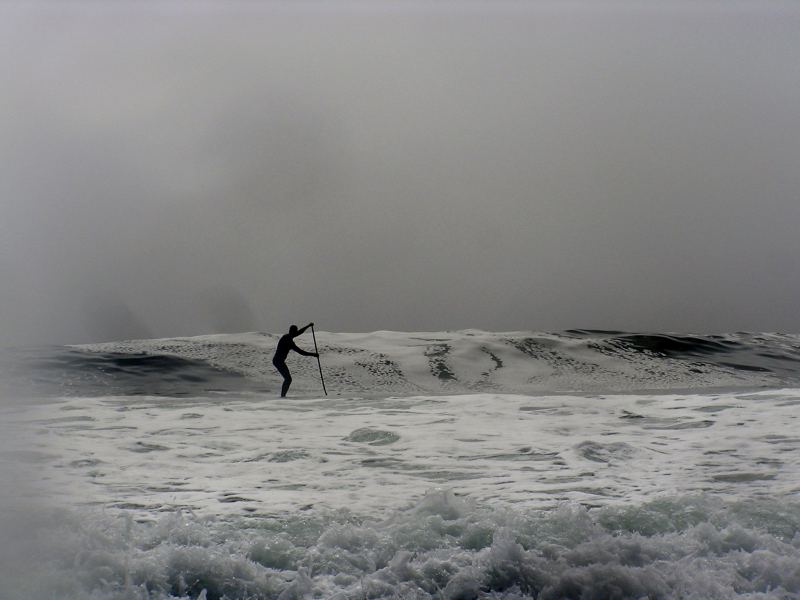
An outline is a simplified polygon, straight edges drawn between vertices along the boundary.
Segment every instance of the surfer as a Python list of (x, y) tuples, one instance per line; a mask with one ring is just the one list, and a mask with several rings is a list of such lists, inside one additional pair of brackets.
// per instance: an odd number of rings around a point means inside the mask
[(318, 357), (318, 353), (305, 351), (296, 346), (293, 340), (297, 337), (305, 332), (309, 327), (313, 327), (313, 323), (311, 323), (300, 329), (295, 325), (291, 325), (289, 332), (281, 337), (278, 343), (273, 359), (273, 364), (284, 379), (281, 392), (281, 398), (285, 397), (292, 382), (292, 378), (285, 361), (290, 351), (293, 350), (302, 355), (312, 357)]

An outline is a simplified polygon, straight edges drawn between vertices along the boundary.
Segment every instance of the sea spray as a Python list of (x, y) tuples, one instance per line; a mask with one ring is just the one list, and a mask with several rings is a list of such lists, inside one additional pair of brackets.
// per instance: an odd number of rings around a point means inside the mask
[(800, 598), (800, 503), (764, 501), (728, 504), (709, 497), (666, 497), (640, 505), (590, 510), (569, 504), (550, 511), (498, 509), (465, 501), (450, 491), (432, 491), (413, 507), (395, 512), (383, 521), (363, 520), (352, 514), (295, 514), (269, 520), (200, 518), (187, 513), (163, 516), (158, 522), (135, 522), (113, 514), (62, 511), (41, 516), (34, 532), (44, 545), (36, 563), (31, 565), (25, 589), (5, 590), (11, 600), (36, 600), (54, 597), (117, 600), (133, 598), (163, 599), (372, 598), (692, 598), (708, 600), (738, 598)]

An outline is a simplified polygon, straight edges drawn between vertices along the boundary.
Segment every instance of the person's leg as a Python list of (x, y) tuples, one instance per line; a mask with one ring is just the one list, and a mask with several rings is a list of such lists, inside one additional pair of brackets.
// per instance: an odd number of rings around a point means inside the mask
[(281, 397), (285, 397), (287, 393), (292, 382), (292, 378), (289, 370), (285, 363), (281, 362), (274, 362), (273, 364), (282, 376), (283, 376), (284, 380), (283, 385), (282, 383)]

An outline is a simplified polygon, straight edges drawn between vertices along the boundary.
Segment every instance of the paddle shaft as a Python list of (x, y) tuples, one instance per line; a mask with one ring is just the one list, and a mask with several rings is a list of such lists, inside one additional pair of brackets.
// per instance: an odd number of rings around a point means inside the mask
[(312, 337), (314, 342), (315, 352), (317, 355), (318, 364), (320, 376), (324, 393), (327, 397), (327, 392), (321, 367), (321, 361), (320, 363), (319, 353), (316, 340), (313, 324), (311, 328), (312, 330)]

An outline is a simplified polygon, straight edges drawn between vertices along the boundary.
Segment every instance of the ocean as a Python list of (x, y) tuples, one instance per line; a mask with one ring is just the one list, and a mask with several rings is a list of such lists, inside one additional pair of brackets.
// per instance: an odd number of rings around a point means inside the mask
[[(78, 599), (453, 599), (800, 599), (800, 334), (676, 335), (577, 330), (553, 333), (464, 331), (449, 332), (316, 333), (328, 395), (324, 396), (316, 359), (290, 355), (294, 382), (287, 398), (279, 399), (280, 379), (270, 362), (278, 336), (258, 332), (71, 346), (9, 349), (0, 354), (0, 476), (0, 596), (1, 600)], [(308, 334), (296, 340), (304, 349), (314, 349)]]

